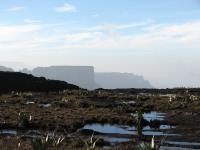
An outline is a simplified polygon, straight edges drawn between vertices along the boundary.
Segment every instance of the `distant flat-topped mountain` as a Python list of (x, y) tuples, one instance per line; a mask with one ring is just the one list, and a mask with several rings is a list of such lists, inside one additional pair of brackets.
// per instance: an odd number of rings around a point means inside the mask
[[(48, 79), (51, 79), (65, 81), (72, 84), (79, 86), (79, 87), (91, 90), (99, 88), (111, 89), (122, 88), (152, 88), (152, 85), (146, 80), (141, 76), (136, 75), (129, 73), (120, 73), (116, 72), (112, 73), (106, 72), (108, 73), (102, 73), (94, 72), (94, 67), (92, 66), (52, 66), (48, 67), (38, 67), (32, 70), (24, 69), (19, 71), (27, 74), (31, 74), (38, 77), (44, 77)], [(13, 71), (9, 68), (4, 68), (2, 66), (2, 70)]]
[(34, 77), (34, 76), (18, 72), (6, 72), (0, 71), (0, 93), (15, 91), (21, 91), (19, 92), (29, 91), (34, 91), (41, 92), (46, 91), (44, 92), (51, 91), (58, 91), (68, 89), (79, 89), (79, 87), (71, 84), (69, 84), (63, 81), (51, 80), (47, 80), (43, 77)]
[(40, 77), (42, 76), (47, 78), (50, 79), (60, 80), (80, 86), (80, 87), (92, 90), (93, 89), (99, 88), (99, 86), (95, 83), (94, 78), (94, 67), (90, 66), (52, 66), (48, 67), (38, 67), (32, 70), (32, 74), (35, 76)]
[(91, 90), (99, 88), (111, 89), (120, 88), (152, 88), (152, 87), (148, 81), (143, 79), (143, 77), (128, 73), (95, 73), (94, 71), (94, 67), (90, 66), (52, 66), (48, 67), (38, 67), (30, 71), (26, 69), (22, 71), (26, 73), (32, 74), (35, 76), (41, 77), (41, 76), (45, 77), (49, 79), (53, 79), (65, 81), (79, 86), (83, 88), (85, 88)]
[(153, 88), (149, 81), (145, 80), (144, 79), (142, 76), (138, 76), (130, 73), (123, 73), (114, 72), (110, 73), (95, 73), (95, 80), (102, 88), (107, 89), (125, 88)]

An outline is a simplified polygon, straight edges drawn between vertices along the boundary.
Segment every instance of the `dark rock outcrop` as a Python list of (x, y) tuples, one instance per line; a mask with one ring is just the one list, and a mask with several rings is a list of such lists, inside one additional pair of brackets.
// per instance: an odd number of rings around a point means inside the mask
[(71, 84), (68, 84), (67, 82), (55, 80), (48, 80), (43, 77), (34, 77), (34, 76), (18, 72), (4, 72), (0, 71), (0, 93), (15, 91), (18, 92), (32, 91), (43, 92), (54, 91), (58, 91), (68, 89), (79, 89), (79, 87)]

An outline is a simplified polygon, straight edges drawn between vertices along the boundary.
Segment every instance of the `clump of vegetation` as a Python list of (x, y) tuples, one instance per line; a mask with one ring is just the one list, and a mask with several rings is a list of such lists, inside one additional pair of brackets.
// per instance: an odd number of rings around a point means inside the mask
[(136, 117), (135, 115), (136, 123), (136, 127), (138, 135), (140, 138), (142, 135), (142, 131), (143, 127), (142, 122), (144, 120), (142, 110), (141, 112), (140, 110), (136, 112)]
[(11, 94), (12, 97), (21, 97), (21, 93), (19, 92), (12, 91)]
[(65, 138), (62, 136), (57, 136), (54, 134), (51, 140), (52, 147), (56, 150), (59, 150), (62, 145), (63, 142)]
[(86, 150), (95, 150), (96, 148), (96, 144), (99, 139), (94, 140), (94, 133), (93, 133), (90, 139), (90, 141), (86, 141), (85, 144), (85, 146)]
[(159, 143), (156, 143), (155, 140), (154, 135), (151, 140), (151, 143), (146, 143), (144, 142), (140, 144), (139, 149), (140, 150), (159, 150), (161, 146), (164, 142), (166, 138), (165, 136)]
[(159, 150), (160, 149), (160, 145), (155, 143), (154, 137), (153, 135), (151, 142), (152, 143), (146, 143), (144, 142), (140, 144), (139, 149), (140, 150)]
[(29, 113), (25, 112), (20, 112), (18, 115), (18, 126), (19, 128), (23, 128), (27, 127), (32, 119), (32, 117)]
[(31, 92), (26, 92), (22, 93), (22, 96), (25, 98), (32, 98), (33, 97), (33, 93)]
[(140, 109), (139, 111), (136, 111), (136, 116), (135, 117), (137, 125), (142, 125), (142, 122), (144, 118), (143, 117), (143, 113)]
[(40, 139), (40, 138), (35, 139), (31, 141), (31, 145), (33, 149), (34, 150), (47, 150), (49, 146), (49, 143), (50, 145), (48, 134), (45, 139), (43, 138)]
[(62, 136), (56, 136), (54, 133), (53, 136), (50, 138), (47, 134), (46, 138), (41, 138), (33, 139), (31, 142), (31, 143), (33, 150), (46, 150), (51, 147), (53, 150), (57, 150), (61, 149), (62, 144), (65, 138)]

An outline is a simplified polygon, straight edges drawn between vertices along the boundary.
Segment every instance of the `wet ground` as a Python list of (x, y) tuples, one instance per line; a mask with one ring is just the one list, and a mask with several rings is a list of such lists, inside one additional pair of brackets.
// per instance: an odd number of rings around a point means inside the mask
[[(160, 149), (200, 149), (200, 94), (196, 93), (190, 93), (187, 91), (180, 93), (165, 94), (161, 93), (154, 94), (148, 93), (133, 93), (129, 91), (121, 92), (112, 90), (108, 91), (104, 90), (94, 91), (79, 90), (77, 91), (67, 91), (56, 93), (18, 93), (2, 94), (0, 97), (0, 149), (18, 149), (18, 143), (20, 143), (20, 149), (31, 149), (31, 141), (36, 138), (43, 138), (47, 135), (52, 138), (54, 135), (66, 137), (60, 149), (66, 150), (81, 149), (85, 150), (84, 146), (85, 142), (89, 140), (93, 133), (95, 139), (99, 139), (97, 143), (97, 149), (125, 150), (136, 149), (141, 142), (150, 143), (154, 135), (156, 143), (163, 141)], [(23, 112), (31, 116), (31, 118), (25, 126), (19, 126), (19, 112)], [(143, 121), (138, 129), (137, 114), (138, 110), (142, 112)]]

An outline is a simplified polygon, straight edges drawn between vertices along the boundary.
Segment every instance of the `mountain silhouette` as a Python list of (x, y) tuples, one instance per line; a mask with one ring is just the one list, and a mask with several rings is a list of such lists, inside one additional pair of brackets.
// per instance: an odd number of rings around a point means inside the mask
[(152, 88), (152, 85), (146, 80), (141, 76), (133, 75), (135, 74), (125, 73), (96, 73), (94, 71), (94, 67), (90, 66), (52, 66), (48, 67), (38, 67), (34, 69), (31, 71), (26, 69), (22, 70), (22, 72), (30, 74), (34, 74), (32, 75), (40, 77), (45, 77), (49, 79), (53, 79), (65, 81), (79, 86), (83, 88), (91, 90), (99, 88), (111, 89), (120, 88)]
[(108, 72), (106, 73), (95, 73), (95, 81), (103, 88), (108, 89), (125, 88), (153, 88), (151, 84), (141, 76), (136, 75), (129, 73), (124, 73), (112, 72)]
[[(136, 75), (129, 73), (109, 72), (101, 73), (103, 72), (94, 72), (94, 67), (92, 66), (51, 66), (49, 67), (39, 67), (32, 69), (34, 70), (29, 70), (25, 68), (24, 69), (20, 71), (27, 74), (31, 74), (37, 77), (44, 77), (48, 79), (58, 80), (63, 81), (79, 86), (79, 87), (91, 90), (99, 88), (111, 89), (122, 88), (153, 88), (153, 86), (146, 80), (141, 76)], [(13, 71), (11, 68), (1, 67), (0, 66), (0, 70), (6, 71)]]
[(20, 72), (6, 72), (0, 71), (0, 93), (10, 92), (14, 91), (19, 92), (31, 91), (44, 92), (55, 91), (59, 91), (67, 89), (79, 89), (79, 87), (71, 84), (68, 84), (67, 82), (55, 80), (48, 80), (43, 77), (35, 77), (32, 75), (25, 74)]

